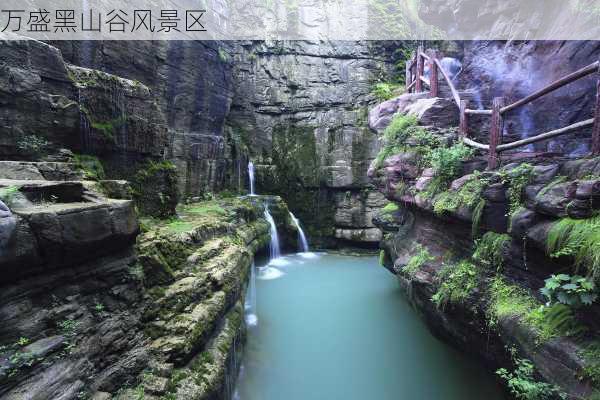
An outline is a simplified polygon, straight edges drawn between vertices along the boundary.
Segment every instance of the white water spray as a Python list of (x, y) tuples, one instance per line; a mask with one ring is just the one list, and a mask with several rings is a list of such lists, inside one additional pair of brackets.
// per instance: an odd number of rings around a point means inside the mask
[(270, 243), (270, 260), (276, 259), (276, 258), (280, 257), (280, 248), (278, 235), (276, 227), (274, 220), (269, 211), (267, 206), (265, 207), (264, 216), (270, 226), (270, 234), (271, 238)]
[(250, 185), (250, 195), (255, 195), (254, 182), (255, 184), (255, 174), (254, 165), (251, 160), (250, 162), (249, 160), (248, 166), (248, 170)]
[(251, 267), (250, 278), (248, 289), (246, 296), (245, 306), (246, 314), (246, 322), (249, 326), (253, 326), (257, 325), (258, 319), (257, 321), (256, 300), (256, 279), (255, 264), (253, 260)]
[(302, 252), (308, 252), (309, 250), (307, 239), (304, 232), (301, 227), (299, 221), (294, 215), (291, 211), (290, 216), (293, 222), (297, 229), (298, 233), (299, 242), (301, 245)]

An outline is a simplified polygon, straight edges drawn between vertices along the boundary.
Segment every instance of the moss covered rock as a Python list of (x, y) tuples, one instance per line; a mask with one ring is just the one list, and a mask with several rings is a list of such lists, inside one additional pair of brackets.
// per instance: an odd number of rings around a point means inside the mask
[(179, 199), (179, 194), (177, 184), (177, 171), (175, 166), (171, 162), (167, 161), (156, 162), (150, 161), (137, 171), (132, 181), (132, 187), (133, 197), (136, 203), (139, 213), (143, 215), (161, 218), (165, 218), (176, 214), (175, 209)]

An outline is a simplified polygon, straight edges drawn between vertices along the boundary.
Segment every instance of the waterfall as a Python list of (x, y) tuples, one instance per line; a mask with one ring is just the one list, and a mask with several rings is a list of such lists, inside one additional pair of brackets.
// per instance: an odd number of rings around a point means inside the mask
[(81, 88), (77, 86), (78, 92), (78, 100), (80, 124), (81, 146), (82, 152), (84, 153), (89, 150), (91, 150), (92, 145), (90, 124), (83, 105), (84, 99), (81, 92)]
[(307, 240), (305, 234), (300, 225), (299, 221), (294, 215), (291, 211), (290, 216), (293, 222), (297, 229), (298, 233), (299, 242), (301, 246), (302, 252), (308, 252), (309, 248)]
[(270, 226), (270, 234), (271, 238), (270, 243), (270, 260), (276, 259), (276, 258), (280, 257), (280, 253), (279, 240), (276, 227), (274, 220), (269, 211), (267, 206), (265, 207), (264, 216)]
[(246, 323), (250, 326), (254, 326), (257, 324), (256, 303), (256, 279), (255, 264), (253, 260), (251, 267), (250, 275), (250, 279), (246, 296), (245, 306), (246, 314)]
[(248, 166), (248, 170), (250, 185), (250, 195), (255, 195), (254, 182), (255, 178), (254, 171), (254, 165), (251, 160), (250, 162), (249, 160)]

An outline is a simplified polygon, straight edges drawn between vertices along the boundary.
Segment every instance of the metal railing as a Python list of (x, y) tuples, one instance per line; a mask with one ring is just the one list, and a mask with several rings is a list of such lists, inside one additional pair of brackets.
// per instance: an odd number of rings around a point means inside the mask
[[(505, 106), (505, 97), (497, 97), (493, 99), (491, 110), (468, 109), (468, 100), (462, 99), (448, 74), (444, 69), (439, 59), (437, 51), (433, 50), (426, 54), (421, 45), (406, 64), (406, 79), (408, 92), (425, 92), (423, 84), (429, 87), (429, 97), (438, 97), (439, 91), (439, 73), (443, 77), (452, 93), (452, 97), (458, 108), (460, 117), (459, 130), (462, 141), (469, 146), (488, 151), (488, 168), (492, 169), (498, 166), (501, 152), (513, 149), (566, 134), (585, 127), (593, 126), (591, 155), (600, 155), (600, 79), (596, 86), (596, 98), (594, 118), (589, 119), (572, 124), (562, 128), (549, 131), (534, 136), (509, 143), (502, 144), (503, 127), (505, 114), (517, 108), (528, 104), (541, 97), (575, 81), (595, 73), (600, 73), (600, 60), (561, 78), (525, 97)], [(491, 115), (489, 138), (489, 144), (478, 143), (468, 137), (468, 115)], [(429, 80), (424, 75), (425, 61), (429, 67)]]

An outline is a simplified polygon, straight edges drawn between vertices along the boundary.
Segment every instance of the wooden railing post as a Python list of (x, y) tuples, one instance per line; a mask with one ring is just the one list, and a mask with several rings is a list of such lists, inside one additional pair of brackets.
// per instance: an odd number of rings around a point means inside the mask
[(594, 122), (592, 134), (592, 155), (596, 156), (600, 154), (600, 78), (597, 82), (597, 87), (596, 104), (594, 118)]
[(423, 61), (424, 61), (422, 56), (420, 55), (423, 51), (423, 47), (419, 46), (417, 50), (416, 61), (417, 69), (416, 74), (416, 78), (415, 91), (418, 93), (422, 92), (422, 83), (421, 78), (423, 75), (424, 65)]
[(437, 51), (431, 51), (429, 62), (430, 72), (430, 97), (438, 97), (438, 69), (437, 65), (435, 61), (437, 58)]
[(501, 142), (501, 138), (503, 127), (503, 119), (500, 110), (504, 105), (504, 97), (497, 97), (493, 99), (491, 123), (490, 129), (488, 163), (488, 169), (494, 169), (498, 166), (499, 160), (499, 155), (496, 148)]
[(468, 137), (468, 122), (467, 118), (466, 110), (468, 107), (468, 100), (462, 100), (461, 99), (460, 104), (459, 113), (460, 111), (459, 133), (461, 137)]
[[(408, 88), (411, 82), (410, 71), (411, 67), (410, 69), (411, 60), (407, 60), (405, 64), (405, 87), (407, 87)], [(410, 93), (410, 88), (408, 92)]]

